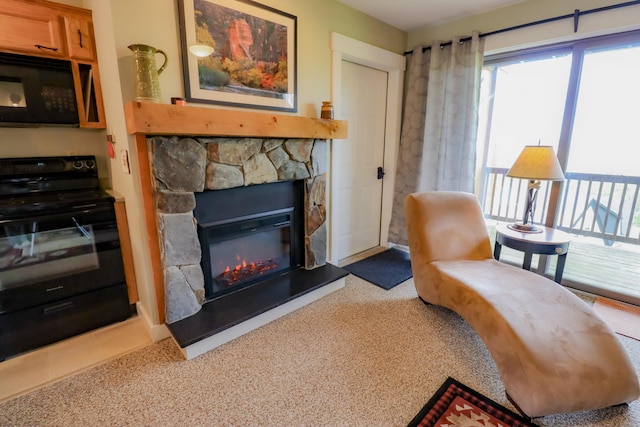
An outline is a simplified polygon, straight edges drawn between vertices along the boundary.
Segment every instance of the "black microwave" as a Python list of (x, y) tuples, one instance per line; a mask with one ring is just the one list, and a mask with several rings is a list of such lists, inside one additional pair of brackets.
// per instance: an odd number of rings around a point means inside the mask
[(79, 122), (71, 63), (68, 61), (4, 53), (0, 53), (0, 126), (22, 126), (55, 125), (78, 126)]

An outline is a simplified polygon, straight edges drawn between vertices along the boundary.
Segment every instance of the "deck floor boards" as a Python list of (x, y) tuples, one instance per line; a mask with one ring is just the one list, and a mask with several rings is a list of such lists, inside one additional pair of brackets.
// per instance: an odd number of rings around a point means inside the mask
[[(577, 236), (570, 244), (565, 267), (563, 278), (571, 281), (599, 287), (608, 291), (614, 292), (621, 291), (625, 293), (634, 295), (640, 300), (640, 246), (628, 244), (615, 243), (611, 246), (607, 246), (599, 239)], [(521, 264), (523, 259), (523, 253), (503, 246), (500, 260), (515, 264)], [(547, 272), (554, 272), (556, 264), (557, 257), (551, 256), (548, 261)], [(495, 224), (490, 223), (489, 226), (492, 248), (495, 243)], [(539, 256), (534, 255), (532, 262), (532, 270), (537, 269)]]

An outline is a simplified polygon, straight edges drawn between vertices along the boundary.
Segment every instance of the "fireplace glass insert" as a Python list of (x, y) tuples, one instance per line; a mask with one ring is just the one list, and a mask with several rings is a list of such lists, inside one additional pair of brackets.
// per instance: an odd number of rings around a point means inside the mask
[(209, 277), (205, 277), (205, 281), (209, 284), (213, 295), (257, 281), (289, 269), (293, 263), (291, 251), (292, 219), (292, 208), (285, 211), (234, 220), (230, 223), (212, 224), (207, 226), (204, 232), (203, 245), (207, 245), (206, 256), (203, 261), (209, 265)]
[(204, 192), (196, 196), (196, 208), (194, 213), (198, 223), (198, 232), (202, 250), (202, 266), (205, 282), (205, 298), (209, 300), (239, 289), (260, 283), (270, 278), (300, 267), (303, 247), (302, 217), (303, 201), (302, 184), (294, 181), (223, 190)]

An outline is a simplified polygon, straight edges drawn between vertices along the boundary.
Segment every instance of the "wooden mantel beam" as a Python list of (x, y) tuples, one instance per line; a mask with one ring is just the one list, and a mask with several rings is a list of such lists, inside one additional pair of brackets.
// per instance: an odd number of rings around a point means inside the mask
[(332, 139), (347, 139), (348, 126), (347, 121), (312, 118), (290, 115), (263, 113), (190, 106), (180, 106), (176, 105), (134, 101), (125, 105), (125, 112), (128, 134), (163, 135), (178, 135), (201, 136), (297, 138)]

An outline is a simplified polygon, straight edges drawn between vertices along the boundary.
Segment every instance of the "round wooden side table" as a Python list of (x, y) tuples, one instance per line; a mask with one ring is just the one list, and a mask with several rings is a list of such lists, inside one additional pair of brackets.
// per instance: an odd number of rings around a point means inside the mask
[(560, 283), (562, 277), (570, 242), (572, 239), (571, 235), (563, 231), (547, 227), (540, 227), (543, 231), (540, 233), (523, 233), (512, 229), (503, 224), (496, 226), (496, 239), (494, 249), (494, 259), (499, 260), (502, 245), (519, 251), (524, 252), (523, 269), (530, 270), (532, 258), (533, 254), (546, 255), (558, 255), (555, 276), (555, 282)]

